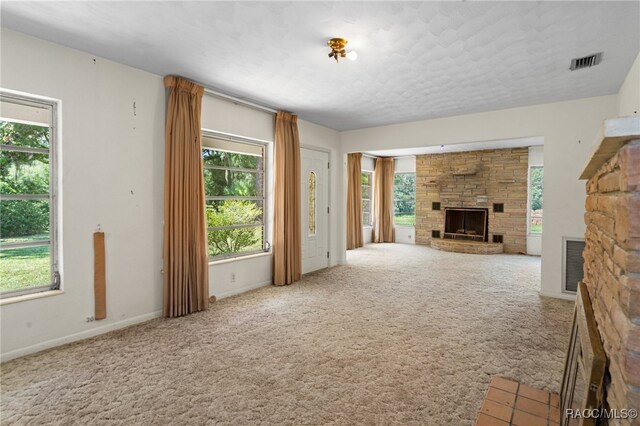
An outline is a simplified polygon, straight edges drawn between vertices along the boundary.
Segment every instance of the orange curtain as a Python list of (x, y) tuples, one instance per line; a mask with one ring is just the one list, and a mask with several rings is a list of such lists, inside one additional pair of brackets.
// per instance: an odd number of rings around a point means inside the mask
[(388, 242), (394, 242), (394, 225), (393, 221), (394, 213), (393, 193), (394, 177), (394, 158), (377, 158), (375, 162), (374, 175), (374, 217), (373, 242), (377, 243)]
[(274, 262), (273, 275), (273, 284), (278, 285), (287, 285), (299, 280), (301, 276), (301, 234), (300, 201), (300, 152), (297, 116), (279, 111), (276, 115), (275, 132), (275, 147), (274, 151), (275, 161), (275, 189), (274, 232), (273, 255)]
[(348, 250), (364, 246), (363, 234), (362, 211), (362, 200), (361, 163), (362, 153), (348, 153), (347, 169), (348, 177), (347, 200), (347, 248)]
[(207, 309), (209, 295), (207, 242), (205, 216), (205, 198), (203, 176), (201, 129), (201, 104), (204, 88), (192, 82), (173, 76), (168, 76), (163, 80), (168, 92), (165, 138), (164, 225), (164, 244), (163, 251), (164, 273), (164, 302), (163, 311), (165, 317), (177, 317)]

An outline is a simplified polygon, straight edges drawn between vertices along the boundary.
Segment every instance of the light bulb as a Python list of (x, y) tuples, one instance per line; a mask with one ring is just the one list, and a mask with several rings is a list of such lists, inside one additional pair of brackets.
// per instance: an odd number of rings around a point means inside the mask
[(357, 59), (358, 55), (356, 51), (351, 51), (347, 53), (346, 56), (349, 60), (354, 61)]

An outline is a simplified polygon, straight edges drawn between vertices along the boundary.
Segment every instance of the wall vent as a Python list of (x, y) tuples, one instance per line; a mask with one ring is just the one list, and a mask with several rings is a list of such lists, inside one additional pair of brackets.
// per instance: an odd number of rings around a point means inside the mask
[(432, 202), (432, 210), (440, 210), (441, 208), (441, 203), (439, 202)]
[(503, 235), (498, 234), (494, 234), (492, 238), (493, 243), (503, 243), (504, 237)]
[(493, 211), (496, 213), (503, 213), (504, 211), (504, 203), (494, 203), (493, 206)]
[(571, 238), (563, 237), (563, 284), (562, 291), (565, 292), (573, 293), (577, 292), (578, 284), (583, 280), (583, 268), (584, 262), (582, 253), (585, 247), (585, 243), (584, 239), (576, 238)]
[(432, 230), (432, 238), (440, 238), (440, 230)]
[(592, 67), (599, 64), (602, 59), (603, 51), (598, 53), (587, 56), (579, 58), (575, 58), (571, 60), (570, 70), (574, 71), (575, 70)]

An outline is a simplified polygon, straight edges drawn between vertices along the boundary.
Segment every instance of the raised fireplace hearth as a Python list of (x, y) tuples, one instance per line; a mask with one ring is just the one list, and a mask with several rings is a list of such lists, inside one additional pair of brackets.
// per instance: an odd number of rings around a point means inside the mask
[(480, 208), (445, 208), (445, 230), (443, 236), (444, 239), (454, 239), (484, 242), (488, 242), (488, 209)]
[(504, 252), (503, 244), (499, 243), (485, 242), (467, 240), (453, 239), (444, 239), (434, 238), (431, 242), (431, 247), (438, 250), (451, 252), (471, 254), (500, 254)]

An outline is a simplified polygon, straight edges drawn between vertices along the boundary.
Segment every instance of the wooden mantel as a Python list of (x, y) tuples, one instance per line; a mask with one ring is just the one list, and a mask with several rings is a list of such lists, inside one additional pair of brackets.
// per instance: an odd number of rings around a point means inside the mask
[(594, 176), (601, 166), (620, 150), (628, 141), (640, 139), (640, 116), (631, 116), (605, 120), (596, 139), (599, 143), (595, 151), (590, 157), (580, 176), (580, 180), (585, 180)]

